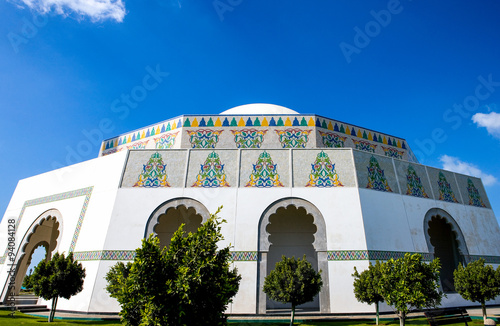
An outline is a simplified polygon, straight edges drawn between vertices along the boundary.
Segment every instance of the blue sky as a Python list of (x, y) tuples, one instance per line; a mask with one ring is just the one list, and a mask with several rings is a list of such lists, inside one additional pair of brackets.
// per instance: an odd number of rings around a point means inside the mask
[[(3, 186), (0, 190), (0, 217), (5, 210), (18, 180), (70, 164), (96, 157), (100, 146), (82, 147), (90, 132), (94, 137), (107, 138), (182, 114), (217, 113), (238, 105), (263, 102), (285, 106), (302, 113), (313, 113), (405, 138), (422, 163), (482, 177), (495, 213), (500, 215), (500, 64), (500, 2), (492, 0), (473, 1), (435, 1), (413, 0), (368, 1), (218, 0), (212, 1), (176, 0), (90, 0), (86, 1), (68, 0), (9, 0), (0, 2), (0, 175)], [(136, 101), (125, 102), (151, 69), (158, 72), (155, 86)], [(109, 118), (113, 124), (102, 129), (99, 123)]]

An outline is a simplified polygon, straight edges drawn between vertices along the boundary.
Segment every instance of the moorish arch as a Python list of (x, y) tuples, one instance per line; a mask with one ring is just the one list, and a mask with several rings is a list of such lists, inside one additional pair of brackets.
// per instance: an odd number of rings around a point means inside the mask
[(440, 278), (442, 290), (446, 293), (450, 293), (455, 292), (455, 288), (453, 278), (453, 271), (457, 268), (459, 264), (467, 264), (469, 255), (467, 246), (462, 232), (459, 226), (455, 220), (450, 214), (443, 210), (438, 208), (433, 208), (426, 213), (424, 221), (424, 231), (429, 252), (435, 257), (440, 259), (441, 267)]
[(190, 198), (176, 198), (165, 202), (156, 208), (147, 221), (144, 237), (148, 237), (152, 233), (154, 234), (159, 238), (161, 247), (169, 245), (172, 237), (181, 224), (185, 224), (184, 229), (187, 233), (197, 231), (201, 224), (207, 221), (210, 216), (208, 209), (202, 203)]
[[(16, 295), (19, 293), (24, 277), (31, 262), (32, 255), (36, 248), (42, 246), (45, 248), (46, 254), (45, 259), (50, 261), (52, 253), (58, 246), (62, 228), (62, 214), (56, 209), (51, 209), (46, 211), (36, 218), (25, 233), (20, 243), (19, 249), (15, 258), (15, 274), (14, 291), (11, 291)], [(5, 300), (7, 292), (9, 294), (9, 281), (8, 279), (2, 290), (2, 300)]]
[(326, 313), (330, 312), (330, 306), (328, 272), (326, 230), (325, 222), (323, 216), (317, 207), (308, 201), (298, 198), (285, 198), (275, 202), (266, 208), (262, 215), (259, 223), (258, 246), (259, 257), (258, 264), (257, 290), (258, 292), (257, 313), (264, 314), (270, 309), (283, 307), (270, 301), (262, 290), (264, 280), (277, 261), (281, 260), (281, 255), (301, 257), (304, 253), (315, 269), (322, 270), (323, 287), (314, 302), (304, 307)]

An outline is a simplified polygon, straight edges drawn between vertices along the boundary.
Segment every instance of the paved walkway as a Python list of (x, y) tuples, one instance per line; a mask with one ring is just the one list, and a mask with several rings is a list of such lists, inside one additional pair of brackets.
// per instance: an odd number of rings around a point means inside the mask
[[(375, 320), (375, 314), (329, 314), (319, 315), (314, 313), (300, 312), (296, 316), (297, 323), (303, 320), (343, 320), (347, 319), (368, 320)], [(290, 316), (288, 312), (263, 315), (231, 315), (229, 318), (230, 321), (248, 321), (271, 320), (289, 320)], [(96, 320), (119, 320), (119, 315), (114, 315), (84, 314), (60, 312), (56, 312), (55, 318), (62, 319), (73, 319)], [(491, 306), (487, 308), (488, 316), (500, 320), (500, 306)], [(482, 317), (482, 312), (480, 307), (475, 307), (466, 309), (471, 317)], [(397, 315), (393, 314), (381, 314), (380, 319), (398, 319)], [(29, 315), (48, 317), (48, 312), (34, 312)], [(414, 317), (423, 316), (423, 313), (418, 312), (409, 314), (409, 317)]]

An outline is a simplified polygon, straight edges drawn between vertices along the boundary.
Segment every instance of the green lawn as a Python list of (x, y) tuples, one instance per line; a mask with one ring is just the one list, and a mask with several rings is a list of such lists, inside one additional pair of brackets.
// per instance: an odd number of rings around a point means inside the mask
[[(7, 325), (11, 326), (24, 325), (40, 325), (48, 322), (46, 318), (35, 317), (17, 312), (15, 314), (15, 318), (9, 317), (10, 311), (0, 311), (0, 325)], [(376, 324), (374, 322), (358, 321), (336, 321), (334, 322), (314, 322), (294, 323), (298, 326), (348, 326), (352, 325), (363, 326), (372, 326)], [(55, 319), (51, 325), (63, 326), (76, 325), (122, 325), (117, 321), (103, 321), (81, 320), (65, 320)], [(288, 325), (289, 321), (284, 320), (281, 322), (264, 323), (248, 322), (230, 322), (230, 326), (278, 326)], [(429, 325), (425, 318), (419, 318), (417, 319), (411, 319), (407, 321), (406, 325)], [(382, 320), (379, 325), (399, 325), (399, 320), (390, 321), (386, 321)], [(468, 325), (483, 325), (482, 319), (476, 319)], [(463, 324), (453, 324), (456, 325), (465, 325)]]

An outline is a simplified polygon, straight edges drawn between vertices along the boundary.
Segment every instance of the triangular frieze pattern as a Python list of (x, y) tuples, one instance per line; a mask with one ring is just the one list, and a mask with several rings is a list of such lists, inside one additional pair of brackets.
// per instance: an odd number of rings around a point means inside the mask
[(192, 186), (193, 187), (218, 188), (216, 187), (230, 187), (226, 179), (226, 175), (224, 169), (225, 164), (222, 164), (219, 155), (215, 152), (211, 152), (204, 163), (200, 165), (201, 167), (200, 171), (197, 176), (196, 180)]
[(332, 163), (327, 153), (321, 151), (317, 156), (315, 162), (311, 164), (312, 168), (311, 172), (309, 176), (309, 180), (305, 187), (342, 187), (339, 177), (335, 169), (335, 164)]
[(143, 172), (139, 175), (138, 180), (134, 185), (134, 187), (159, 188), (157, 187), (171, 187), (167, 181), (166, 165), (163, 161), (162, 155), (158, 152), (155, 152), (150, 158), (147, 163), (143, 165)]
[(467, 184), (467, 188), (469, 200), (469, 205), (475, 206), (478, 207), (486, 207), (482, 200), (478, 190), (474, 185), (471, 179), (469, 178), (468, 177)]
[(392, 192), (392, 190), (388, 184), (387, 180), (384, 174), (384, 170), (380, 166), (378, 162), (374, 156), (371, 156), (369, 163), (368, 170), (368, 183), (366, 188), (376, 190), (387, 192)]
[(442, 172), (439, 172), (438, 181), (439, 196), (439, 200), (455, 203), (458, 203), (457, 199), (456, 199), (451, 187), (450, 183), (446, 180), (446, 178)]
[(261, 188), (280, 187), (284, 187), (280, 180), (279, 181), (280, 177), (277, 171), (277, 165), (273, 161), (270, 154), (264, 150), (259, 156), (256, 164), (253, 164), (253, 171), (249, 177), (250, 181), (246, 185), (245, 187), (257, 187)]
[(420, 178), (417, 174), (413, 166), (409, 164), (407, 171), (406, 177), (407, 183), (407, 190), (406, 194), (409, 195), (417, 197), (425, 198), (429, 198), (425, 191)]

